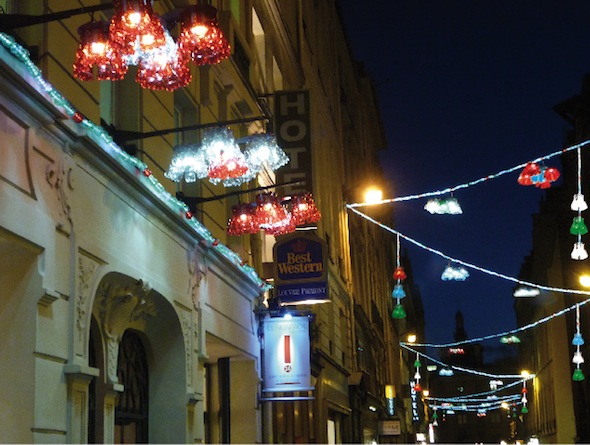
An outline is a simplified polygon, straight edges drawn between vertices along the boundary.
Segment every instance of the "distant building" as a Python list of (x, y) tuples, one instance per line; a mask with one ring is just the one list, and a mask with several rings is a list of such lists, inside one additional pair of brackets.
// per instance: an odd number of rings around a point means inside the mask
[[(543, 443), (590, 443), (590, 394), (588, 365), (582, 364), (582, 369), (586, 377), (583, 381), (572, 381), (575, 366), (572, 362), (574, 351), (572, 341), (576, 328), (575, 311), (569, 311), (566, 315), (553, 318), (523, 335), (520, 352), (523, 367), (535, 373), (533, 391), (529, 391), (529, 415), (525, 416), (526, 433), (529, 437), (534, 435)], [(561, 155), (562, 173), (562, 185), (548, 189), (539, 206), (539, 212), (533, 216), (533, 243), (531, 252), (523, 261), (519, 277), (524, 280), (559, 288), (580, 289), (579, 276), (588, 273), (588, 260), (580, 261), (571, 259), (572, 248), (578, 237), (569, 234), (572, 222), (577, 213), (571, 210), (570, 205), (577, 190), (578, 164), (576, 151), (570, 151)], [(590, 75), (585, 75), (580, 93), (557, 104), (554, 109), (568, 124), (564, 145), (568, 147), (590, 139)], [(523, 326), (555, 313), (585, 300), (587, 296), (567, 293), (543, 292), (538, 297), (514, 299), (518, 325)], [(590, 176), (587, 172), (590, 164), (590, 149), (586, 146), (581, 149), (582, 170), (580, 175), (582, 192), (590, 197)], [(587, 343), (581, 347), (582, 356), (588, 357), (588, 340), (590, 336), (590, 308), (584, 305), (580, 310), (582, 335)], [(588, 246), (587, 236), (583, 236), (582, 241)], [(581, 214), (589, 222), (586, 211)]]

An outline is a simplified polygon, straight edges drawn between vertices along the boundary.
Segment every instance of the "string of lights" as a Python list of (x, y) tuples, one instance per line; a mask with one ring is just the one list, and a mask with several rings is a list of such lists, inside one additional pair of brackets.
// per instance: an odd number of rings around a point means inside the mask
[(458, 366), (454, 365), (447, 364), (432, 357), (422, 352), (416, 350), (410, 347), (404, 343), (400, 343), (400, 346), (405, 349), (416, 354), (420, 354), (420, 356), (425, 358), (432, 362), (437, 364), (446, 368), (450, 368), (454, 370), (463, 372), (484, 377), (495, 378), (495, 379), (499, 378), (510, 379), (528, 380), (534, 378), (534, 374), (530, 374), (529, 376), (525, 377), (519, 374), (494, 374), (471, 369)]
[[(473, 397), (477, 398), (481, 396), (493, 396), (497, 393), (502, 392), (513, 387), (522, 385), (522, 380), (517, 380), (506, 385), (499, 387), (496, 389), (483, 392), (469, 394), (452, 397), (446, 398), (443, 399), (456, 399), (459, 401), (465, 399), (469, 399)], [(428, 396), (428, 398), (436, 399), (438, 398)]]
[(424, 398), (429, 401), (433, 401), (445, 403), (460, 403), (469, 406), (479, 405), (480, 406), (483, 404), (495, 404), (503, 402), (508, 401), (519, 399), (522, 397), (520, 394), (512, 394), (508, 395), (491, 399), (458, 399), (454, 397), (436, 397), (428, 396)]
[(348, 205), (347, 206), (350, 210), (369, 221), (389, 232), (395, 234), (421, 248), (437, 255), (450, 261), (493, 276), (525, 286), (536, 288), (541, 290), (590, 296), (590, 291), (575, 289), (562, 288), (547, 286), (526, 281), (488, 269), (476, 265), (450, 256), (436, 249), (429, 247), (410, 237), (377, 221), (366, 214)]
[[(478, 343), (483, 341), (514, 334), (528, 330), (553, 319), (586, 304), (590, 302), (590, 298), (547, 316), (527, 325), (509, 331), (466, 340), (442, 344), (420, 343), (412, 343), (413, 346), (440, 348), (452, 347), (454, 346), (473, 343)], [(400, 344), (405, 344), (405, 342), (401, 342)]]
[(352, 209), (353, 208), (369, 206), (420, 199), (425, 198), (444, 195), (462, 189), (468, 188), (513, 172), (526, 167), (529, 163), (538, 163), (572, 150), (575, 150), (584, 146), (590, 144), (590, 140), (553, 152), (549, 154), (518, 165), (478, 179), (443, 189), (424, 193), (404, 196), (400, 197), (384, 199), (379, 201), (367, 203), (367, 202), (348, 204), (347, 207)]

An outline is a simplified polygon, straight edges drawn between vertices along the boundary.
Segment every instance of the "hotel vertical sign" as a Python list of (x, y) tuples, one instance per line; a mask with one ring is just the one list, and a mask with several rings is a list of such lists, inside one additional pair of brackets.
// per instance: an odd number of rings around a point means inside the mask
[(305, 181), (305, 184), (283, 188), (286, 195), (295, 194), (305, 191), (312, 192), (311, 149), (310, 116), (309, 91), (277, 91), (275, 95), (274, 125), (278, 145), (286, 152), (290, 160), (288, 164), (276, 172), (276, 183), (281, 183), (297, 181)]
[(310, 351), (309, 328), (309, 317), (300, 316), (287, 319), (282, 317), (270, 318), (265, 318), (263, 322), (264, 342), (264, 380), (263, 391), (268, 392), (313, 391), (310, 378)]

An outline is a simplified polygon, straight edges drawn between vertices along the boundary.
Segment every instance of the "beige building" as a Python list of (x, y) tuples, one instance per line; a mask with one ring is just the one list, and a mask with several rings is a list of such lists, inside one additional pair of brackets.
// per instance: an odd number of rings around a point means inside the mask
[[(0, 244), (2, 248), (0, 324), (4, 340), (0, 344), (1, 394), (0, 441), (14, 443), (183, 443), (406, 442), (408, 409), (397, 337), (410, 328), (391, 319), (395, 243), (391, 237), (346, 213), (345, 202), (363, 200), (355, 192), (372, 183), (384, 184), (375, 153), (386, 146), (371, 82), (351, 57), (335, 1), (214, 0), (220, 25), (232, 48), (230, 58), (212, 66), (191, 66), (192, 82), (172, 92), (143, 89), (136, 81), (133, 66), (122, 81), (79, 81), (71, 71), (78, 42), (77, 28), (92, 17), (84, 8), (99, 4), (90, 0), (0, 1), (6, 14), (46, 15), (60, 11), (78, 10), (70, 16), (12, 30), (0, 36), (0, 132), (4, 147), (0, 152)], [(297, 310), (311, 313), (311, 379), (314, 390), (291, 401), (264, 401), (259, 315), (273, 295), (270, 268), (275, 237), (262, 233), (237, 237), (225, 233), (233, 204), (256, 198), (246, 190), (301, 178), (303, 174), (323, 217), (312, 230), (327, 243), (329, 304), (296, 306)], [(201, 124), (241, 121), (230, 126), (237, 138), (272, 129), (275, 96), (278, 91), (305, 91), (309, 98), (309, 160), (301, 158), (297, 147), (287, 150), (291, 163), (276, 172), (265, 170), (249, 183), (227, 189), (206, 180), (176, 184), (164, 176), (176, 145), (202, 140)], [(183, 0), (154, 1), (154, 11), (164, 18), (189, 4)], [(400, 435), (380, 436), (380, 421), (400, 420)], [(191, 210), (174, 196), (177, 192), (208, 199)], [(408, 324), (421, 324), (420, 304), (408, 304)], [(394, 387), (396, 412), (386, 407), (385, 384)], [(92, 14), (93, 19), (110, 19), (113, 10), (107, 5)], [(277, 187), (279, 195), (290, 191)]]

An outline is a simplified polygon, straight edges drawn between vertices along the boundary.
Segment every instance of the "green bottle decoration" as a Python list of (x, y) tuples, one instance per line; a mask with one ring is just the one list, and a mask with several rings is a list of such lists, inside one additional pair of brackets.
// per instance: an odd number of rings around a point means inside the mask
[(406, 317), (406, 313), (402, 305), (400, 304), (396, 304), (392, 313), (392, 318), (397, 319), (402, 319)]
[(416, 359), (414, 363), (414, 367), (416, 367), (417, 368), (421, 366), (421, 363), (419, 359)]
[(575, 216), (573, 220), (572, 224), (570, 228), (570, 234), (575, 235), (583, 235), (588, 233), (588, 229), (586, 225), (585, 224), (583, 217), (579, 216)]
[(528, 409), (526, 405), (525, 405), (522, 407), (521, 414), (526, 414), (528, 413)]
[(574, 371), (572, 378), (573, 381), (582, 381), (586, 378), (585, 377), (581, 369), (580, 368), (576, 368)]

